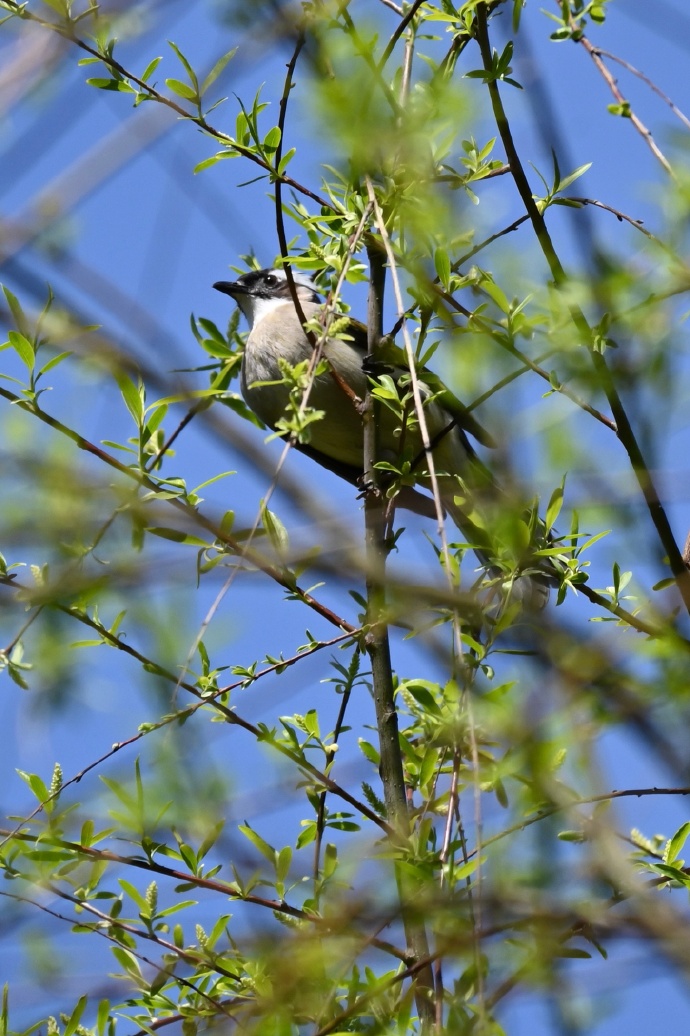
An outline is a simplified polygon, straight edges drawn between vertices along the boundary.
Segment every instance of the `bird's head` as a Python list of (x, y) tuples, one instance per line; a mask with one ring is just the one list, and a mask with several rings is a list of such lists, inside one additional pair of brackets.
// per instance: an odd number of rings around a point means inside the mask
[[(290, 288), (285, 270), (281, 268), (247, 272), (235, 281), (221, 281), (214, 283), (213, 288), (228, 295), (236, 301), (251, 327), (276, 307), (292, 300)], [(293, 270), (292, 275), (298, 297), (300, 302), (319, 303), (317, 290), (312, 280), (307, 274)]]

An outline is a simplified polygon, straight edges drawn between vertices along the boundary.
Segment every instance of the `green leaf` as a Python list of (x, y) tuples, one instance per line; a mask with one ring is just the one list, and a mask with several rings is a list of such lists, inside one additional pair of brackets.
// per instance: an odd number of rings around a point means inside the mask
[(564, 496), (564, 483), (563, 483), (553, 491), (547, 507), (545, 520), (547, 532), (552, 529), (557, 519), (562, 507)]
[(2, 289), (17, 330), (26, 337), (30, 337), (30, 332), (29, 323), (16, 296), (5, 286), (3, 285)]
[(35, 351), (31, 341), (18, 331), (10, 330), (8, 333), (8, 339), (10, 344), (30, 372), (33, 371), (35, 363)]
[(262, 147), (265, 152), (274, 153), (277, 149), (280, 143), (281, 137), (281, 131), (279, 127), (275, 125), (268, 133), (264, 139)]
[(157, 431), (168, 412), (168, 405), (160, 401), (145, 409), (148, 415), (146, 423), (146, 431), (150, 437)]
[(216, 920), (213, 927), (208, 935), (206, 943), (206, 947), (208, 950), (212, 950), (218, 940), (223, 933), (230, 919), (230, 915), (223, 914)]
[(331, 877), (337, 869), (338, 863), (338, 858), (337, 847), (331, 843), (327, 843), (324, 850), (323, 871), (323, 877), (327, 879)]
[(261, 516), (265, 530), (275, 550), (282, 553), (287, 549), (289, 542), (287, 530), (281, 520), (271, 511), (262, 504), (261, 509)]
[(447, 289), (449, 285), (451, 272), (451, 267), (450, 260), (446, 251), (441, 248), (437, 248), (434, 253), (434, 263), (436, 272), (443, 287)]
[(220, 473), (206, 480), (198, 485), (194, 489), (190, 490), (190, 494), (196, 494), (200, 490), (220, 480), (237, 473), (233, 470), (229, 470)]
[(481, 284), (482, 289), (489, 295), (496, 304), (505, 314), (509, 313), (511, 308), (507, 297), (496, 283), (488, 279), (484, 279)]
[(616, 103), (607, 105), (607, 109), (611, 114), (626, 118), (631, 118), (631, 111), (630, 104), (627, 100), (620, 103)]
[(286, 846), (279, 851), (275, 863), (277, 880), (283, 882), (287, 879), (292, 859), (292, 847)]
[(296, 148), (294, 147), (288, 150), (282, 157), (277, 170), (278, 175), (283, 175), (288, 165), (296, 153)]
[(668, 879), (678, 882), (682, 885), (686, 885), (690, 884), (690, 877), (681, 867), (659, 863), (651, 864), (651, 870), (658, 873)]
[(54, 849), (56, 850), (27, 850), (26, 854), (30, 859), (41, 862), (58, 863), (70, 861), (74, 861), (74, 854), (68, 850)]
[(87, 996), (83, 994), (78, 1001), (63, 1031), (63, 1036), (72, 1036), (76, 1030), (87, 1003)]
[(99, 78), (90, 78), (86, 79), (86, 84), (102, 90), (118, 91), (125, 92), (133, 90), (121, 80), (110, 78)]
[(479, 858), (475, 856), (452, 871), (453, 878), (458, 882), (463, 880), (470, 876), (479, 866), (485, 862), (486, 857)]
[(276, 865), (278, 854), (275, 849), (247, 824), (238, 825), (238, 829), (259, 851), (271, 864), (272, 866)]
[(663, 863), (670, 864), (677, 860), (678, 856), (690, 834), (690, 822), (685, 822), (666, 843), (663, 855)]
[(234, 56), (237, 50), (237, 46), (220, 57), (203, 81), (200, 92), (203, 95), (223, 71), (228, 63)]
[(315, 841), (317, 831), (317, 827), (315, 821), (302, 821), (303, 828), (298, 837), (296, 843), (296, 849), (301, 849)]
[(55, 367), (68, 357), (72, 355), (72, 351), (65, 351), (55, 356), (44, 365), (38, 372), (39, 376), (44, 374)]
[(188, 60), (174, 42), (168, 41), (169, 46), (172, 48), (188, 74), (190, 82), (194, 87), (196, 92), (198, 92), (198, 80), (195, 72)]
[(560, 191), (564, 190), (572, 184), (577, 179), (586, 173), (591, 167), (592, 163), (590, 162), (582, 165), (577, 168), (558, 183), (558, 190)]
[(41, 778), (36, 774), (25, 772), (21, 770), (17, 770), (18, 775), (24, 780), (40, 803), (45, 802), (50, 796), (49, 790)]
[(170, 916), (184, 909), (198, 905), (198, 901), (194, 900), (180, 900), (172, 905), (156, 912), (156, 916), (158, 918)]
[(380, 764), (380, 755), (377, 749), (370, 743), (360, 737), (358, 740), (358, 744), (360, 749), (369, 762), (377, 766)]
[(203, 160), (193, 167), (193, 173), (196, 174), (205, 170), (213, 166), (223, 157), (228, 157), (228, 153), (220, 153)]
[(119, 964), (124, 968), (127, 973), (138, 981), (142, 978), (138, 962), (136, 958), (133, 954), (121, 947), (115, 946), (112, 951)]
[(150, 61), (142, 75), (140, 77), (142, 81), (147, 82), (150, 77), (156, 69), (161, 61), (163, 56), (159, 56), (154, 58)]
[[(207, 854), (216, 842), (224, 826), (224, 821), (220, 821), (215, 824), (211, 830), (202, 841), (198, 849), (197, 855), (198, 860), (202, 860)], [(201, 649), (201, 644), (199, 646)]]
[(105, 1028), (110, 1016), (110, 1003), (108, 999), (104, 999), (99, 1002), (97, 1013), (96, 1025), (98, 1036), (105, 1036)]
[(197, 91), (188, 84), (173, 78), (169, 78), (165, 80), (166, 84), (171, 91), (186, 100), (196, 101), (198, 97)]
[(201, 538), (179, 530), (167, 527), (150, 527), (146, 526), (146, 532), (161, 538), (174, 542), (207, 548), (211, 548), (211, 543)]
[(302, 717), (304, 729), (312, 737), (318, 738), (320, 732), (318, 714), (315, 709), (311, 709)]
[(146, 899), (131, 883), (124, 879), (118, 879), (118, 883), (121, 887), (136, 904), (140, 911), (148, 914), (148, 905)]
[(140, 383), (138, 387), (127, 375), (122, 372), (117, 372), (116, 377), (117, 383), (124, 401), (127, 407), (139, 428), (143, 427), (144, 415), (143, 385)]

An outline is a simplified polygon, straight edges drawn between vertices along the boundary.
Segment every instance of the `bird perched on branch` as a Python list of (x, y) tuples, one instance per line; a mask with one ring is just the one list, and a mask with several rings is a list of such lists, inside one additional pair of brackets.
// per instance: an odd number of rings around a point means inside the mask
[[(396, 504), (426, 515), (435, 516), (433, 500), (413, 489), (411, 483), (428, 489), (432, 481), (412, 400), (406, 354), (389, 340), (384, 340), (374, 369), (367, 369), (367, 328), (348, 317), (345, 338), (327, 337), (322, 348), (323, 361), (316, 369), (308, 396), (308, 405), (321, 416), (308, 424), (308, 442), (295, 442), (296, 448), (353, 484), (361, 484), (364, 466), (362, 404), (369, 384), (379, 401), (378, 462), (390, 472), (398, 492)], [(442, 505), (493, 576), (505, 576), (515, 587), (515, 596), (534, 607), (543, 607), (548, 597), (545, 575), (535, 570), (527, 580), (518, 576), (522, 561), (500, 564), (484, 512), (512, 507), (470, 444), (468, 433), (484, 446), (494, 446), (491, 436), (434, 373), (425, 368), (419, 371), (425, 416)], [(297, 312), (285, 271), (278, 268), (248, 272), (234, 281), (217, 281), (212, 287), (234, 299), (247, 320), (250, 328), (242, 361), (240, 389), (248, 405), (265, 424), (283, 434), (290, 434), (286, 415), (299, 384), (294, 367), (307, 366), (314, 350)], [(292, 271), (294, 285), (306, 322), (313, 321), (323, 310), (316, 287), (308, 275)]]

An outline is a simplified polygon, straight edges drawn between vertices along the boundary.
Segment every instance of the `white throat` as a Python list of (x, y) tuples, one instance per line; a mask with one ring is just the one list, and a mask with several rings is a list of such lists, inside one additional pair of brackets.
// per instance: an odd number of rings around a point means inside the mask
[(250, 330), (262, 320), (276, 309), (287, 304), (292, 305), (291, 301), (283, 298), (264, 298), (245, 295), (238, 295), (237, 302), (249, 325)]

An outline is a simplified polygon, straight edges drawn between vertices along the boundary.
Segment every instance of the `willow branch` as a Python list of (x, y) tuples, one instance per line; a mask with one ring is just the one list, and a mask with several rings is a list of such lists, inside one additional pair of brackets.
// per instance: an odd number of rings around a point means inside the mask
[[(690, 577), (649, 469), (603, 354), (595, 349), (592, 330), (582, 310), (572, 302), (569, 306), (572, 319), (590, 353), (593, 365), (610, 406), (615, 423), (617, 436), (627, 453), (661, 543), (666, 554), (686, 610), (690, 613)], [(557, 287), (564, 287), (569, 280), (553, 244), (542, 213), (535, 200), (518, 154), (496, 80), (487, 74), (487, 84), (493, 112), (515, 183), (531, 222), (536, 236)], [(479, 3), (476, 10), (476, 33), (485, 69), (489, 74), (493, 65), (488, 31), (486, 3)]]

